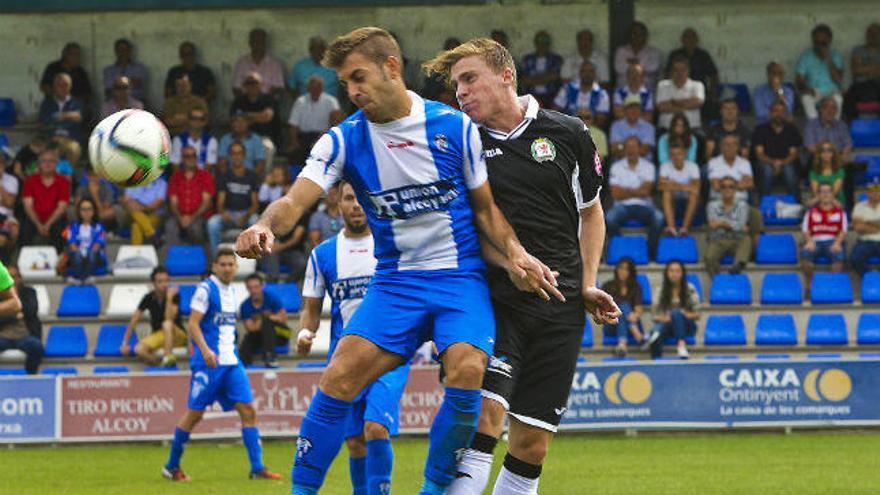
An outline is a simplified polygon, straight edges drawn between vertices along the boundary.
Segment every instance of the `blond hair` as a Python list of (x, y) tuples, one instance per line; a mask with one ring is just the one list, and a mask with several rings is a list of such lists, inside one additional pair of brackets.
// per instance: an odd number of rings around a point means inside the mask
[(376, 27), (362, 27), (334, 39), (328, 48), (322, 61), (323, 65), (336, 69), (342, 66), (348, 56), (355, 52), (360, 53), (378, 65), (383, 64), (387, 58), (393, 56), (402, 62), (401, 51), (397, 42), (387, 30)]
[(443, 51), (434, 58), (424, 63), (422, 68), (429, 75), (439, 74), (449, 83), (451, 75), (451, 68), (462, 59), (472, 56), (478, 56), (485, 62), (488, 67), (496, 73), (500, 73), (507, 69), (511, 70), (513, 77), (513, 86), (516, 87), (517, 74), (513, 58), (506, 48), (494, 40), (487, 38), (474, 38), (450, 50)]

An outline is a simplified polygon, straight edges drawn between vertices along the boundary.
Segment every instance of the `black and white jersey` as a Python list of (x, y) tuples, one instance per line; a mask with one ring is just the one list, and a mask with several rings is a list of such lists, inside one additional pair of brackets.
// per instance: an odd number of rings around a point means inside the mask
[(579, 244), (580, 210), (598, 202), (602, 179), (601, 164), (588, 129), (580, 120), (557, 112), (541, 109), (533, 96), (519, 98), (527, 108), (523, 122), (508, 134), (483, 127), (480, 131), (488, 170), (489, 180), (496, 203), (512, 226), (525, 249), (558, 273), (559, 289), (567, 299), (567, 305), (555, 300), (546, 303), (534, 294), (520, 291), (511, 283), (505, 271), (493, 266), (489, 269), (490, 290), (494, 301), (551, 321), (583, 321), (584, 313), (581, 294), (582, 282), (582, 263)]

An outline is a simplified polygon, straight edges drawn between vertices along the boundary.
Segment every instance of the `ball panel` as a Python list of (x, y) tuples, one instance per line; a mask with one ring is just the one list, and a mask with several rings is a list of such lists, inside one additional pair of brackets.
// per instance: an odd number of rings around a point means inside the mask
[(140, 110), (128, 109), (115, 113), (101, 121), (92, 133), (89, 142), (89, 155), (96, 173), (122, 187), (136, 187), (146, 185), (162, 175), (168, 164), (168, 156), (170, 145), (170, 140), (167, 129), (153, 114)]

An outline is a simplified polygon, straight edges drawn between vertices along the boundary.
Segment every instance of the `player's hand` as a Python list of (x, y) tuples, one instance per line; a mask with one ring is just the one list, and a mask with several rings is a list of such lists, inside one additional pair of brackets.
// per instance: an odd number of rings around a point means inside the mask
[(583, 290), (583, 297), (585, 309), (590, 315), (596, 325), (613, 324), (618, 323), (618, 318), (622, 313), (617, 305), (609, 294), (595, 287), (588, 287)]
[(236, 253), (241, 257), (253, 259), (260, 259), (263, 255), (271, 254), (275, 238), (270, 228), (259, 223), (257, 223), (242, 232), (238, 237), (236, 241)]
[(299, 331), (297, 342), (297, 351), (298, 355), (303, 356), (307, 356), (310, 352), (313, 342), (315, 338), (316, 334), (310, 330), (305, 328)]
[(557, 288), (556, 273), (551, 270), (539, 260), (521, 248), (510, 259), (510, 265), (508, 271), (510, 279), (518, 289), (529, 292), (534, 292), (545, 301), (549, 301), (551, 295), (560, 301), (565, 302), (565, 298)]
[(131, 348), (128, 344), (124, 344), (120, 346), (119, 350), (121, 355), (126, 356), (130, 355)]
[(216, 368), (218, 364), (217, 356), (211, 349), (206, 349), (202, 351), (203, 358), (207, 367), (211, 368)]

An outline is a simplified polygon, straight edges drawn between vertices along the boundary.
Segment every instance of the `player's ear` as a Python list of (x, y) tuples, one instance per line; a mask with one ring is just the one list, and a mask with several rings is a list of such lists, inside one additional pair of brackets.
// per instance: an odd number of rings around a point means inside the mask
[(502, 71), (502, 72), (501, 76), (504, 83), (509, 85), (513, 85), (514, 77), (513, 70), (508, 67), (505, 67)]
[(400, 59), (393, 55), (387, 57), (383, 65), (387, 73), (391, 78), (396, 79), (401, 79), (402, 64)]

